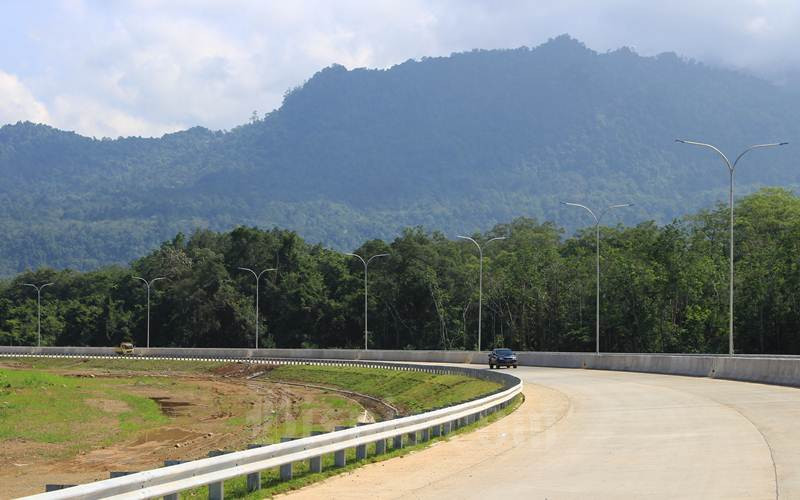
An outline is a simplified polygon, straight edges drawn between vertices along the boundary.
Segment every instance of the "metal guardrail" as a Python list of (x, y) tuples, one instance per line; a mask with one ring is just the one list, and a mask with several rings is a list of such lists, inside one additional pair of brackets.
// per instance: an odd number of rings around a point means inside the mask
[[(292, 463), (309, 460), (311, 472), (321, 471), (321, 456), (333, 453), (336, 466), (345, 466), (345, 450), (356, 448), (356, 455), (366, 459), (366, 445), (375, 444), (376, 455), (388, 451), (387, 441), (392, 440), (395, 448), (402, 445), (403, 436), (413, 443), (449, 433), (458, 428), (472, 423), (508, 406), (513, 398), (522, 391), (522, 380), (507, 373), (454, 366), (365, 361), (263, 358), (240, 359), (221, 357), (216, 358), (141, 356), (133, 359), (158, 359), (232, 361), (272, 364), (329, 365), (376, 368), (468, 376), (501, 383), (502, 387), (490, 394), (454, 405), (419, 414), (303, 438), (146, 471), (26, 497), (32, 499), (88, 499), (111, 498), (122, 499), (163, 497), (177, 500), (177, 493), (201, 486), (209, 486), (209, 499), (222, 499), (224, 495), (224, 481), (235, 477), (246, 476), (249, 491), (260, 489), (260, 471), (280, 467), (282, 477), (287, 470), (290, 478)], [(0, 352), (1, 357), (30, 357), (119, 358), (107, 355), (53, 354), (48, 355)]]

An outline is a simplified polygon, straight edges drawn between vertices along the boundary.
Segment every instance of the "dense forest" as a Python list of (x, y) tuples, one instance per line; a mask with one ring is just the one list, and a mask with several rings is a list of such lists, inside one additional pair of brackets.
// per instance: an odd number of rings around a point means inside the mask
[[(671, 53), (644, 58), (627, 49), (598, 54), (566, 35), (534, 48), (483, 50), (406, 62), (384, 70), (330, 66), (286, 94), (282, 107), (229, 131), (211, 131), (198, 127), (157, 138), (90, 138), (40, 125), (20, 122), (0, 129), (0, 277), (44, 266), (85, 270), (116, 263), (124, 265), (178, 232), (192, 234), (197, 228), (223, 232), (239, 226), (292, 228), (307, 241), (346, 251), (371, 238), (392, 239), (409, 226), (452, 233), (487, 229), (522, 216), (554, 221), (571, 231), (581, 226), (584, 214), (561, 210), (557, 201), (566, 199), (598, 205), (633, 201), (636, 207), (614, 215), (616, 221), (655, 220), (659, 225), (725, 197), (728, 182), (723, 165), (713, 153), (673, 143), (678, 136), (715, 143), (733, 155), (752, 143), (795, 139), (800, 133), (800, 94), (756, 78), (684, 60)], [(737, 173), (738, 192), (744, 194), (765, 185), (800, 186), (800, 169), (790, 147), (753, 153), (744, 160)], [(185, 252), (193, 251), (198, 244), (189, 240)]]
[[(252, 346), (254, 342), (254, 276), (237, 268), (279, 268), (262, 278), (260, 308), (261, 347), (362, 347), (363, 266), (357, 259), (317, 244), (308, 244), (294, 232), (240, 227), (224, 234), (202, 229), (185, 238), (181, 233), (127, 267), (113, 266), (87, 272), (43, 268), (0, 282), (0, 344), (27, 345), (36, 344), (36, 292), (23, 283), (55, 283), (42, 292), (42, 344), (111, 346), (127, 339), (145, 345), (145, 286), (132, 276), (168, 278), (152, 286), (152, 346)], [(727, 207), (719, 206), (661, 225), (647, 221), (634, 226), (602, 227), (601, 236), (601, 348), (605, 351), (638, 352), (727, 352)], [(556, 224), (520, 217), (474, 237), (482, 241), (501, 235), (507, 238), (485, 246), (484, 275), (483, 348), (504, 345), (523, 350), (593, 351), (594, 347), (594, 233), (591, 225), (569, 237)], [(411, 227), (391, 241), (368, 240), (355, 251), (361, 255), (391, 254), (371, 262), (369, 275), (371, 348), (468, 349), (476, 348), (478, 257), (473, 243)], [(800, 198), (783, 189), (770, 188), (738, 200), (736, 215), (736, 343), (738, 353), (800, 353)]]

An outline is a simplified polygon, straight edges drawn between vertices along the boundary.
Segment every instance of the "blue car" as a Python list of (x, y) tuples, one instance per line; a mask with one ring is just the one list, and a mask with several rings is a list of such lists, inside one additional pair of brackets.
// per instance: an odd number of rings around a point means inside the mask
[(498, 368), (501, 366), (507, 366), (517, 368), (517, 358), (511, 349), (505, 348), (498, 348), (493, 350), (489, 354), (489, 365), (490, 369)]

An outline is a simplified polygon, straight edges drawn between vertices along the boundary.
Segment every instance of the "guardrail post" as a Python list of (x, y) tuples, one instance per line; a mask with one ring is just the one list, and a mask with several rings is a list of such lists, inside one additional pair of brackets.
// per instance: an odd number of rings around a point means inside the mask
[[(320, 473), (322, 470), (322, 458), (323, 457), (319, 456), (309, 458), (309, 468), (312, 473)], [(311, 434), (313, 436), (324, 434), (324, 432), (320, 431), (312, 431)]]
[[(292, 472), (292, 463), (288, 463), (280, 466), (280, 479), (286, 481), (291, 480), (293, 475)], [(290, 437), (283, 437), (279, 440), (282, 443), (291, 441), (296, 438)]]
[(68, 488), (75, 486), (76, 485), (68, 484), (46, 484), (45, 487), (45, 492), (50, 492)]
[(409, 446), (413, 446), (416, 444), (417, 440), (417, 433), (415, 432), (409, 432), (411, 433), (407, 433), (407, 439)]
[(367, 455), (367, 453), (366, 444), (364, 444), (356, 446), (355, 451), (356, 449), (356, 460), (362, 460), (366, 459)]
[[(220, 481), (216, 483), (212, 483), (208, 485), (208, 496), (209, 500), (224, 500), (224, 483)], [(208, 457), (213, 457), (223, 455), (231, 452), (222, 450), (212, 450), (207, 453)]]
[(435, 437), (439, 437), (441, 434), (441, 429), (442, 427), (439, 423), (431, 428), (431, 436), (435, 438)]
[(126, 476), (135, 473), (134, 471), (110, 471), (109, 476), (110, 478), (114, 478)]
[[(246, 483), (247, 491), (249, 492), (258, 491), (261, 487), (261, 471), (251, 473), (247, 474), (246, 479)], [(251, 449), (263, 447), (263, 444), (249, 444), (246, 449)]]
[(384, 454), (386, 451), (386, 443), (387, 445), (386, 439), (382, 439), (380, 440), (375, 442), (375, 451), (376, 455)]
[(400, 449), (403, 447), (402, 434), (400, 434), (393, 437), (393, 449), (398, 450), (396, 449)]
[[(334, 452), (334, 463), (336, 467), (342, 467), (346, 466), (346, 450), (342, 449), (344, 450), (339, 450)], [(344, 426), (336, 426), (335, 429), (336, 431), (348, 429), (350, 427)]]
[[(356, 460), (363, 460), (367, 458), (367, 448), (366, 444), (364, 444), (356, 446)], [(357, 425), (358, 427), (363, 426), (369, 424), (363, 423), (358, 423)]]
[[(180, 460), (171, 459), (169, 459), (164, 461), (164, 466), (166, 467), (176, 465), (177, 465), (184, 462)], [(178, 500), (179, 496), (178, 493), (171, 493), (173, 494), (164, 495), (163, 500)]]
[(224, 500), (224, 484), (221, 480), (220, 482), (212, 483), (208, 485), (208, 500)]
[(442, 426), (442, 435), (446, 435), (450, 433), (452, 429), (452, 422), (447, 421), (449, 422), (445, 422)]
[(429, 440), (430, 438), (430, 430), (429, 428), (425, 428), (420, 431), (420, 438), (421, 442), (425, 442)]

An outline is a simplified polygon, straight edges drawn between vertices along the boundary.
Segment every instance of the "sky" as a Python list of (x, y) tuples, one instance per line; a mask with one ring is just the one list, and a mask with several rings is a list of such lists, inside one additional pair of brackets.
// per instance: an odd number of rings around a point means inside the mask
[(535, 46), (566, 32), (600, 53), (626, 46), (647, 57), (668, 51), (709, 64), (748, 72), (784, 85), (800, 84), (800, 0), (393, 0), (216, 0), (4, 0), (0, 2), (0, 124), (28, 120), (95, 137), (156, 136), (198, 125), (213, 129), (229, 129), (248, 121), (254, 110), (261, 115), (280, 106), (285, 91), (302, 84), (320, 69), (335, 63), (351, 68), (362, 67), (387, 68), (406, 60), (470, 50)]

